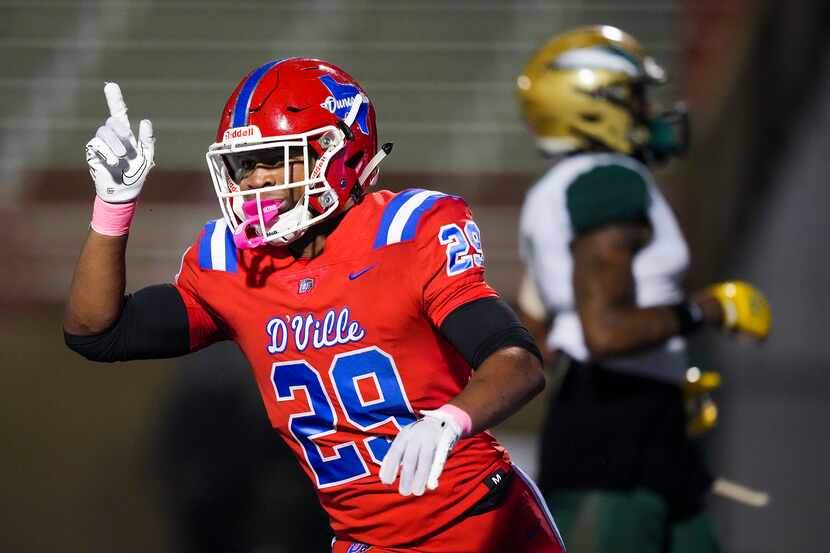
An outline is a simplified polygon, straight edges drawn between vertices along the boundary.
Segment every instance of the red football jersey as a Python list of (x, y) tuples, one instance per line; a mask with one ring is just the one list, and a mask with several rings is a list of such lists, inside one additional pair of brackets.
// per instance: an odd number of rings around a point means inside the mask
[(401, 497), (396, 486), (381, 485), (377, 471), (398, 429), (414, 421), (422, 410), (438, 408), (453, 398), (466, 386), (473, 370), (438, 330), (446, 315), (469, 301), (498, 295), (485, 282), (480, 232), (462, 198), (414, 188), (398, 194), (385, 191), (369, 194), (345, 216), (326, 241), (322, 254), (312, 259), (295, 259), (283, 249), (268, 246), (238, 251), (223, 220), (212, 221), (184, 256), (176, 285), (187, 306), (193, 351), (221, 339), (235, 340), (250, 363), (272, 425), (289, 444), (314, 485), (338, 538), (385, 546), (412, 543), (446, 527), (483, 496), (481, 482), (495, 470), (508, 467), (508, 455), (488, 432), (460, 440), (448, 458), (438, 489), (420, 496)]

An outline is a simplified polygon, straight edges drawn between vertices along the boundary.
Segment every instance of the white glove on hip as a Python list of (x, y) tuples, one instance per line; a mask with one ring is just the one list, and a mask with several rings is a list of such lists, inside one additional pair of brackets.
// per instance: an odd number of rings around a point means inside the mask
[(440, 410), (421, 411), (422, 418), (404, 427), (396, 437), (382, 462), (379, 475), (382, 483), (390, 486), (397, 476), (399, 466), (400, 470), (399, 494), (406, 496), (413, 494), (420, 497), (425, 492), (425, 488), (436, 489), (448, 455), (464, 431), (453, 415)]
[(110, 114), (104, 126), (99, 127), (95, 136), (86, 145), (86, 160), (95, 185), (97, 195), (103, 200), (109, 203), (124, 203), (134, 201), (139, 194), (147, 175), (154, 164), (154, 145), (155, 141), (152, 124), (149, 120), (140, 120), (138, 140), (134, 137), (127, 114), (127, 109), (119, 85), (115, 83), (106, 83), (104, 90)]

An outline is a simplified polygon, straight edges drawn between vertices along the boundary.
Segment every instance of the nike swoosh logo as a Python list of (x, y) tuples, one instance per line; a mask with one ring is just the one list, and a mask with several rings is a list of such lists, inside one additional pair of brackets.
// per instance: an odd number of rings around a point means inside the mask
[(142, 163), (136, 170), (133, 174), (128, 175), (126, 172), (122, 171), (122, 181), (124, 185), (129, 186), (133, 185), (138, 181), (144, 170), (147, 164), (147, 159), (143, 151), (143, 146), (141, 152)]
[(358, 278), (364, 274), (377, 266), (377, 264), (373, 264), (369, 266), (356, 272), (348, 274), (348, 278), (350, 280), (354, 280)]

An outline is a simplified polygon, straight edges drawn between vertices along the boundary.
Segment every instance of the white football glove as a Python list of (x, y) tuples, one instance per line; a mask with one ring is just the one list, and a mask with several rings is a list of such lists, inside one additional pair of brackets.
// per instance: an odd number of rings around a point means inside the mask
[(379, 473), (381, 482), (390, 486), (397, 476), (399, 466), (401, 467), (399, 489), (399, 493), (404, 496), (413, 495), (422, 496), (426, 488), (433, 490), (438, 487), (438, 481), (450, 452), (462, 434), (462, 427), (453, 416), (441, 410), (429, 410), (420, 412), (424, 417), (401, 429), (384, 458)]
[(155, 141), (152, 124), (149, 120), (142, 120), (139, 125), (139, 135), (137, 141), (131, 129), (126, 106), (119, 85), (111, 82), (105, 85), (104, 90), (110, 114), (104, 126), (99, 127), (95, 136), (86, 145), (86, 160), (95, 185), (97, 195), (103, 200), (110, 203), (125, 203), (135, 200), (139, 194), (147, 175), (154, 164), (154, 145)]

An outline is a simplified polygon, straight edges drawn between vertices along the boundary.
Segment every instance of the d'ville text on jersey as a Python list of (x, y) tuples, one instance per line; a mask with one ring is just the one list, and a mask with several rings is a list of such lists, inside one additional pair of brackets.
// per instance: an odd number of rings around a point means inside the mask
[(289, 317), (274, 317), (269, 320), (266, 326), (266, 331), (270, 339), (267, 350), (271, 355), (285, 352), (290, 338), (297, 351), (303, 351), (310, 345), (315, 349), (320, 349), (337, 345), (360, 341), (365, 335), (365, 331), (358, 321), (350, 321), (350, 308), (344, 307), (338, 310), (330, 308), (321, 319), (315, 318), (313, 314), (296, 315)]

